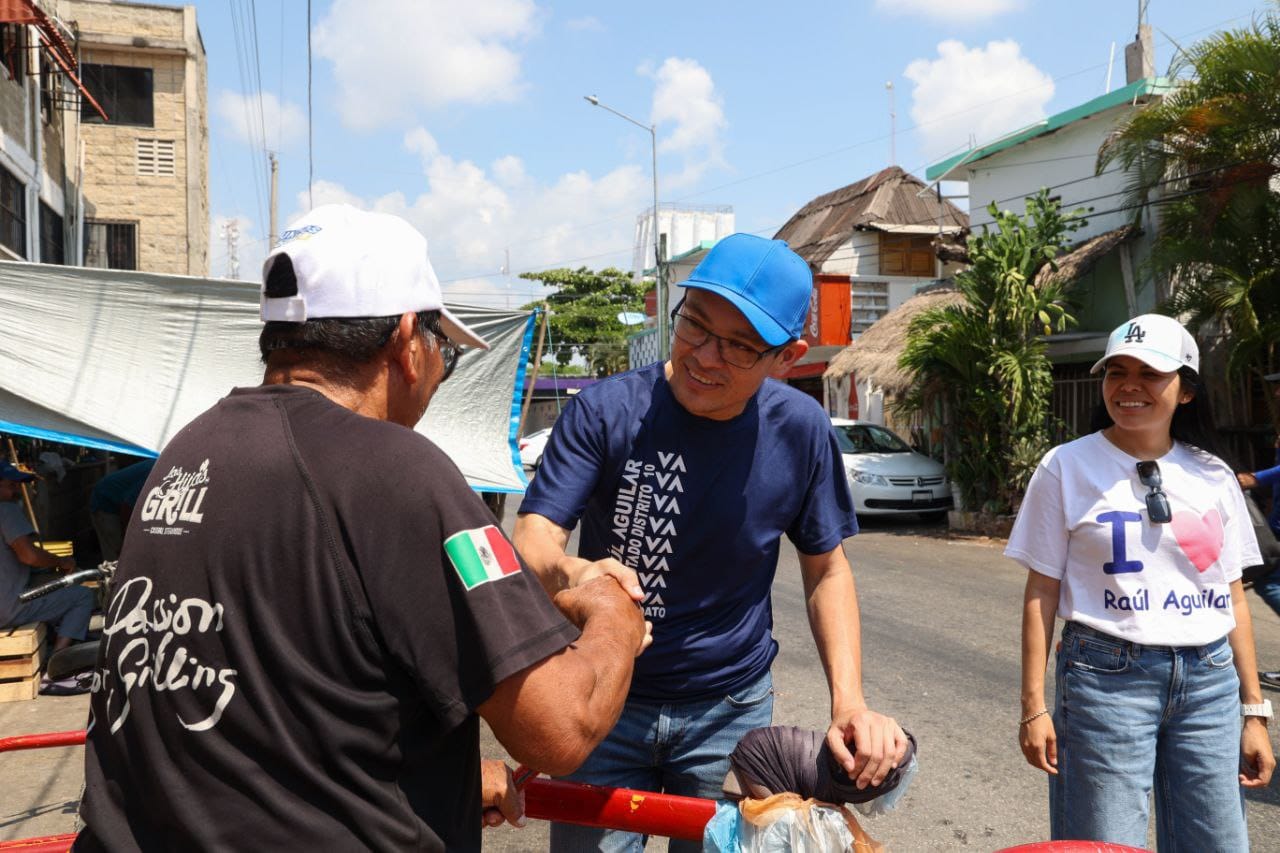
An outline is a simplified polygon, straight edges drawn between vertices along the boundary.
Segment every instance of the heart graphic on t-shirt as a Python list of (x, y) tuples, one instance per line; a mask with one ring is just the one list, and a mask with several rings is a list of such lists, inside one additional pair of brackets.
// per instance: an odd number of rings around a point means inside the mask
[(1171, 525), (1176, 541), (1183, 552), (1201, 574), (1217, 561), (1221, 553), (1224, 537), (1222, 522), (1217, 509), (1211, 509), (1199, 517), (1192, 511), (1179, 511), (1174, 513)]

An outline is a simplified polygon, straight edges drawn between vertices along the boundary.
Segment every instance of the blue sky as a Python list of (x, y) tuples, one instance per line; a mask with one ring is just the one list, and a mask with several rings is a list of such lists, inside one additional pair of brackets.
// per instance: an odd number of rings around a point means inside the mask
[[(861, 0), (857, 2), (694, 2), (600, 3), (521, 0), (313, 0), (311, 122), (314, 180), (308, 192), (306, 3), (301, 0), (195, 0), (208, 60), (210, 118), (211, 274), (229, 273), (222, 223), (238, 221), (240, 278), (254, 279), (267, 246), (267, 149), (279, 153), (281, 226), (314, 204), (343, 200), (407, 217), (424, 233), (449, 302), (501, 307), (527, 302), (540, 288), (514, 274), (557, 265), (630, 268), (637, 215), (652, 203), (650, 135), (582, 99), (587, 94), (658, 129), (660, 201), (734, 207), (738, 229), (770, 235), (807, 200), (879, 170), (890, 163), (888, 80), (894, 83), (897, 164), (921, 176), (926, 166), (963, 149), (971, 134), (981, 142), (1104, 93), (1111, 42), (1117, 46), (1112, 88), (1124, 85), (1123, 48), (1135, 34), (1139, 0)], [(1264, 4), (1239, 0), (1149, 0), (1148, 19), (1155, 32), (1158, 72), (1167, 69), (1176, 43), (1189, 44), (1219, 29), (1243, 26)]]

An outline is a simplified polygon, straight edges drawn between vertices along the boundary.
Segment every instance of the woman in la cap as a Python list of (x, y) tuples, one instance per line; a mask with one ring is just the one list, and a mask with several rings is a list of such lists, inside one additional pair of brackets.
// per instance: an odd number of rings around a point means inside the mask
[[(1242, 787), (1265, 787), (1275, 763), (1266, 729), (1272, 709), (1260, 696), (1250, 618), (1240, 580), (1242, 567), (1258, 563), (1257, 548), (1241, 492), (1230, 469), (1210, 451), (1212, 424), (1199, 377), (1199, 352), (1193, 337), (1170, 317), (1143, 314), (1116, 328), (1093, 372), (1103, 371), (1102, 400), (1095, 413), (1092, 433), (1048, 452), (1032, 476), (1005, 553), (1029, 569), (1023, 608), (1021, 748), (1028, 762), (1049, 774), (1052, 837), (1146, 846), (1149, 795), (1154, 787), (1159, 851), (1248, 851)], [(1044, 679), (1056, 615), (1065, 620), (1056, 660), (1056, 692), (1052, 713), (1045, 705)]]

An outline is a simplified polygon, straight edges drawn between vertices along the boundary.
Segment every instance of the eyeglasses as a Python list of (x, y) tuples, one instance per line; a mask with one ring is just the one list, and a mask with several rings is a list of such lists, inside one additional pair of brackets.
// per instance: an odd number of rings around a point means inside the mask
[(751, 369), (765, 356), (782, 348), (785, 344), (768, 348), (764, 350), (757, 350), (743, 343), (713, 333), (699, 322), (675, 309), (671, 315), (674, 335), (683, 342), (695, 348), (704, 345), (710, 337), (715, 339), (720, 358), (728, 364), (741, 369)]
[(1146, 496), (1146, 506), (1151, 523), (1164, 524), (1172, 521), (1172, 512), (1167, 496), (1162, 489), (1162, 478), (1158, 464), (1154, 461), (1142, 461), (1137, 463), (1136, 468), (1141, 483), (1151, 489)]
[(444, 369), (441, 382), (447, 380), (453, 373), (462, 354), (462, 348), (448, 337), (441, 328), (438, 316), (427, 323), (426, 328), (435, 338), (443, 361)]

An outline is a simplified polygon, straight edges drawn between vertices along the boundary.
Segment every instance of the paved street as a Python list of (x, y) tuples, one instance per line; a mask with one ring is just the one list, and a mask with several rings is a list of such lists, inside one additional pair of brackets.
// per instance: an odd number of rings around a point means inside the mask
[[(936, 527), (928, 536), (904, 522), (871, 522), (846, 546), (856, 575), (863, 617), (865, 678), (872, 707), (897, 716), (919, 741), (921, 769), (906, 800), (894, 814), (862, 821), (865, 828), (894, 853), (963, 849), (986, 851), (1048, 838), (1047, 789), (1043, 775), (1026, 765), (1015, 742), (1019, 712), (1019, 617), (1025, 570), (1001, 556), (999, 544), (984, 540), (947, 540)], [(775, 631), (782, 648), (774, 666), (776, 723), (825, 729), (828, 713), (826, 684), (806, 622), (795, 551), (785, 546), (774, 590)], [(1280, 788), (1274, 783), (1265, 793), (1249, 795), (1250, 836), (1255, 853), (1280, 852)], [(1250, 592), (1261, 661), (1280, 662), (1280, 621)], [(495, 830), (486, 849), (509, 851), (545, 850), (545, 834), (532, 824), (527, 830)], [(664, 844), (651, 842), (648, 849), (666, 849)], [(1274, 726), (1273, 743), (1280, 749)]]
[[(876, 523), (849, 544), (864, 614), (864, 655), (869, 696), (874, 706), (899, 717), (916, 736), (921, 746), (921, 770), (906, 801), (895, 814), (863, 822), (870, 833), (894, 851), (989, 850), (1047, 838), (1047, 796), (1043, 778), (1024, 764), (1015, 742), (1018, 714), (1018, 615), (1024, 571), (1004, 559), (993, 542), (944, 539), (936, 529), (924, 536), (905, 523)], [(81, 782), (79, 749), (0, 755), (0, 840), (69, 831)], [(826, 726), (827, 690), (807, 628), (795, 555), (786, 547), (774, 591), (776, 630), (782, 649), (774, 669), (777, 690), (775, 722), (818, 728)], [(84, 721), (84, 698), (77, 697), (0, 705), (0, 735), (80, 727)], [(1253, 851), (1280, 851), (1280, 794), (1275, 786), (1248, 799)], [(488, 832), (486, 849), (504, 851), (546, 850), (545, 827), (533, 825), (524, 830), (505, 829)], [(1280, 664), (1280, 622), (1251, 595), (1262, 662)], [(489, 740), (485, 754), (495, 756), (501, 751)], [(666, 849), (656, 841), (648, 849)]]

